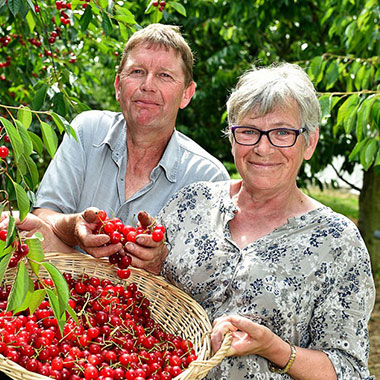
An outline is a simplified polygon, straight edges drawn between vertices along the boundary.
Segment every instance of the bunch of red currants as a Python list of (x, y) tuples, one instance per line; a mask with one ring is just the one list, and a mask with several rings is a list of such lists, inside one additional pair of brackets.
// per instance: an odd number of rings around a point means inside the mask
[[(131, 379), (138, 380), (169, 380), (181, 374), (197, 357), (192, 342), (176, 334), (169, 333), (151, 317), (150, 302), (138, 289), (137, 285), (132, 282), (125, 287), (108, 279), (103, 279), (85, 274), (76, 279), (69, 273), (64, 273), (70, 292), (69, 306), (76, 312), (78, 322), (74, 321), (69, 315), (62, 334), (48, 300), (43, 301), (33, 314), (26, 311), (15, 314), (6, 311), (10, 286), (0, 287), (0, 354), (20, 365), (27, 370), (55, 379), (64, 380), (94, 379), (105, 380)], [(46, 286), (53, 287), (52, 280), (45, 279)], [(42, 284), (34, 282), (35, 290)]]
[[(20, 240), (16, 240), (11, 244), (14, 248), (14, 250), (9, 262), (8, 265), (9, 268), (16, 267), (19, 261), (25, 256), (29, 253), (29, 246), (25, 243)], [(6, 241), (7, 235), (7, 231), (5, 230), (0, 230), (0, 240), (5, 241)]]
[[(139, 227), (136, 228), (131, 225), (124, 225), (120, 219), (116, 217), (110, 218), (104, 210), (99, 210), (97, 213), (98, 221), (95, 229), (92, 233), (97, 234), (107, 234), (110, 238), (109, 244), (115, 244), (120, 243), (124, 246), (128, 242), (136, 242), (136, 237), (142, 234), (149, 234), (155, 242), (163, 241), (166, 230), (164, 226), (155, 223), (152, 225), (145, 228)], [(131, 263), (131, 257), (118, 252), (109, 257), (109, 261), (110, 263), (118, 266), (117, 274), (119, 278), (126, 279), (130, 276), (130, 272), (128, 268)]]

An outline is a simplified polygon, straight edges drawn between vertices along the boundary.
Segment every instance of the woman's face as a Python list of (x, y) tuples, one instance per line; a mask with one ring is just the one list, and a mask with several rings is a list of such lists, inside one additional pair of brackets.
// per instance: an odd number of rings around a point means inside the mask
[[(232, 151), (237, 169), (241, 176), (246, 187), (255, 191), (262, 190), (275, 191), (286, 191), (292, 189), (296, 186), (296, 178), (300, 167), (303, 161), (311, 158), (318, 140), (318, 129), (309, 135), (309, 142), (307, 142), (303, 134), (299, 135), (296, 142), (292, 147), (286, 148), (279, 148), (272, 145), (268, 140), (267, 136), (263, 135), (258, 143), (252, 146), (247, 146), (239, 145), (233, 139), (232, 146)], [(260, 130), (265, 131), (276, 128), (285, 128), (298, 129), (302, 128), (298, 106), (295, 101), (290, 101), (285, 109), (278, 107), (268, 114), (263, 116), (258, 116), (253, 112), (248, 115), (239, 121), (239, 125), (255, 127)]]

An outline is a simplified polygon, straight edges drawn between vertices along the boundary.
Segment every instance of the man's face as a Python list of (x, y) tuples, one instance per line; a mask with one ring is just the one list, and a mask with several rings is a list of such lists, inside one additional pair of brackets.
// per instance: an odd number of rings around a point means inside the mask
[(163, 47), (142, 45), (135, 48), (130, 52), (120, 75), (116, 77), (115, 83), (116, 97), (120, 104), (122, 112), (127, 122), (128, 128), (151, 128), (171, 130), (174, 128), (178, 110), (186, 107), (194, 93), (196, 85), (192, 82), (186, 89), (184, 84), (185, 78), (181, 56), (171, 48), (167, 50)]

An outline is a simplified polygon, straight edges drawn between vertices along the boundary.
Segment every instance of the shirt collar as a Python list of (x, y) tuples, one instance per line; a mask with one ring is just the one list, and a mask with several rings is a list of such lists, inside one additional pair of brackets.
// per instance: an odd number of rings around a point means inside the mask
[(180, 162), (180, 155), (181, 147), (178, 141), (178, 133), (175, 129), (169, 141), (162, 157), (158, 165), (162, 167), (168, 180), (171, 182), (176, 182), (178, 178), (178, 174)]
[[(178, 140), (178, 132), (174, 130), (161, 159), (156, 168), (153, 169), (152, 174), (158, 170), (158, 166), (162, 168), (168, 181), (175, 183), (178, 178), (178, 172), (179, 168), (181, 147)], [(114, 155), (118, 156), (126, 151), (126, 122), (121, 112), (115, 115), (115, 119), (112, 125), (104, 139), (98, 146), (106, 143), (110, 148)]]
[(120, 112), (115, 115), (115, 119), (112, 125), (104, 139), (104, 141), (99, 145), (103, 144), (107, 144), (114, 153), (119, 153), (123, 152), (126, 148), (126, 123), (122, 113)]

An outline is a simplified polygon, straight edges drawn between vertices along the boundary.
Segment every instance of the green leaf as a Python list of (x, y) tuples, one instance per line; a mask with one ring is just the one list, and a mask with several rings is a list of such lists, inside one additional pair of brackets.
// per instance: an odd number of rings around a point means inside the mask
[(338, 61), (336, 60), (332, 62), (330, 62), (326, 71), (326, 76), (327, 80), (326, 89), (327, 90), (333, 87), (339, 77), (339, 68)]
[(88, 26), (91, 21), (93, 16), (92, 9), (91, 5), (89, 3), (86, 8), (79, 21), (81, 27), (81, 31), (84, 32), (87, 30)]
[(19, 217), (20, 221), (23, 221), (27, 214), (29, 213), (30, 209), (30, 202), (26, 192), (22, 186), (15, 182), (12, 182), (15, 189), (18, 208), (19, 210)]
[(19, 311), (26, 310), (28, 307), (29, 311), (28, 309), (30, 315), (34, 313), (40, 305), (42, 301), (46, 298), (46, 290), (44, 289), (39, 289), (35, 290), (31, 289), (27, 293), (24, 301), (21, 307), (15, 310), (14, 312), (16, 313)]
[(376, 160), (375, 158), (374, 166), (379, 166), (380, 164), (380, 148), (377, 153)]
[(15, 239), (16, 235), (16, 225), (15, 218), (12, 216), (14, 215), (9, 214), (8, 217), (9, 218), (8, 222), (7, 233), (7, 237), (5, 243), (5, 247), (3, 248), (8, 248), (12, 243)]
[(123, 40), (128, 40), (129, 38), (129, 34), (128, 30), (123, 23), (119, 23), (119, 29), (121, 36)]
[(19, 11), (21, 7), (21, 0), (8, 0), (8, 7), (9, 9), (13, 15), (14, 16), (16, 16)]
[(6, 119), (0, 116), (0, 120), (5, 128), (6, 131), (11, 141), (11, 143), (15, 158), (16, 161), (18, 161), (19, 157), (23, 154), (24, 150), (24, 145), (22, 141), (22, 139), (19, 133), (12, 123), (11, 123)]
[(36, 24), (33, 16), (33, 12), (31, 11), (29, 11), (26, 16), (26, 21), (28, 25), (31, 32), (33, 32), (34, 29)]
[(46, 289), (49, 299), (54, 315), (57, 320), (58, 324), (58, 328), (59, 327), (62, 333), (63, 329), (65, 322), (65, 313), (61, 311), (59, 301), (56, 294), (50, 289)]
[(1, 249), (1, 247), (4, 247), (4, 242), (0, 242), (0, 249), (1, 254), (0, 259), (0, 283), (2, 283), (4, 276), (5, 273), (8, 268), (8, 265), (10, 260), (13, 255), (13, 252), (11, 252), (11, 247), (9, 247), (6, 249)]
[(38, 186), (40, 182), (39, 173), (38, 169), (36, 164), (30, 156), (25, 158), (25, 165), (27, 168), (28, 172), (30, 176), (31, 182), (30, 187), (35, 190)]
[(69, 304), (68, 304), (66, 309), (69, 314), (77, 324), (78, 326), (79, 324), (79, 320), (77, 314), (72, 308)]
[(324, 120), (330, 117), (331, 107), (331, 95), (327, 94), (320, 97), (319, 96), (319, 101), (321, 108), (321, 119)]
[(29, 265), (30, 265), (33, 272), (38, 276), (41, 263), (44, 259), (45, 258), (41, 241), (39, 237), (35, 235), (34, 234), (33, 238), (27, 239), (26, 242), (29, 248), (29, 252), (27, 256), (29, 261)]
[(340, 107), (339, 106), (337, 117), (337, 124), (340, 125), (344, 123), (345, 123), (346, 118), (348, 121), (347, 125), (345, 124), (346, 133), (350, 133), (350, 131), (348, 131), (348, 127), (353, 125), (349, 124), (352, 122), (352, 117), (357, 117), (353, 113), (358, 102), (358, 96), (359, 95), (355, 94), (354, 95), (350, 95)]
[(34, 287), (32, 279), (28, 276), (28, 289), (26, 293), (25, 297), (21, 305), (20, 305), (12, 310), (15, 315), (17, 313), (25, 310), (28, 309), (30, 302), (31, 297), (31, 293), (34, 291)]
[(168, 5), (176, 10), (177, 12), (186, 17), (187, 16), (185, 7), (181, 4), (177, 2), (173, 1), (169, 1), (171, 2), (168, 2)]
[(352, 161), (356, 159), (356, 157), (360, 152), (365, 144), (367, 143), (368, 139), (369, 138), (366, 138), (359, 142), (357, 142), (349, 156), (349, 160)]
[(362, 89), (362, 84), (365, 74), (365, 73), (367, 69), (365, 65), (362, 65), (358, 71), (355, 76), (354, 83), (355, 87), (358, 91)]
[(38, 155), (42, 156), (44, 145), (40, 137), (36, 134), (30, 131), (28, 131), (29, 136), (33, 144), (33, 148), (38, 154)]
[(108, 16), (105, 12), (103, 12), (102, 17), (102, 27), (104, 31), (104, 32), (108, 37), (111, 34), (112, 30), (112, 24)]
[(12, 311), (16, 309), (21, 306), (25, 298), (29, 288), (29, 277), (26, 268), (25, 264), (21, 261), (19, 261), (18, 266), (16, 277), (10, 293), (8, 299), (7, 311)]
[(32, 121), (32, 114), (31, 110), (27, 107), (22, 107), (24, 108), (19, 109), (17, 115), (17, 119), (23, 124), (26, 129), (28, 129)]
[(351, 111), (347, 113), (345, 118), (344, 121), (344, 126), (345, 132), (346, 134), (350, 134), (354, 128), (357, 122), (357, 114), (359, 107), (359, 105), (356, 105)]
[(360, 151), (360, 161), (362, 165), (364, 170), (368, 170), (370, 166), (371, 166), (375, 159), (375, 156), (378, 150), (378, 145), (376, 140), (372, 139), (370, 140), (369, 140), (365, 147)]
[[(61, 116), (55, 113), (55, 112), (51, 112), (49, 113), (57, 127), (60, 133), (62, 134), (63, 131), (70, 132), (70, 129), (72, 129), (68, 121)], [(75, 137), (76, 139), (76, 136)]]
[(35, 96), (33, 99), (32, 104), (32, 108), (35, 110), (40, 110), (42, 107), (45, 101), (48, 89), (48, 85), (47, 84), (43, 84), (36, 92)]
[(59, 314), (57, 314), (61, 317), (65, 310), (68, 303), (69, 297), (69, 291), (67, 282), (63, 276), (57, 268), (50, 263), (44, 262), (42, 264), (49, 273), (54, 283), (58, 298)]
[(308, 71), (308, 73), (312, 82), (316, 85), (322, 80), (323, 76), (323, 57), (321, 56), (316, 56), (311, 62)]
[(20, 120), (16, 120), (17, 129), (18, 131), (24, 147), (23, 152), (24, 155), (29, 156), (32, 154), (33, 150), (33, 144), (28, 133), (28, 129), (24, 126)]
[(367, 127), (371, 120), (370, 118), (371, 114), (372, 106), (374, 102), (377, 99), (373, 96), (370, 96), (362, 102), (358, 111), (358, 113), (356, 131), (357, 140), (359, 141), (362, 139), (363, 131), (365, 132), (367, 131)]
[(127, 24), (136, 24), (136, 21), (134, 15), (127, 9), (116, 5), (116, 14), (115, 18), (119, 20), (121, 20)]
[(69, 111), (68, 104), (63, 93), (57, 93), (53, 96), (52, 100), (53, 106), (53, 110), (57, 113), (61, 115), (66, 115)]
[(45, 122), (41, 122), (41, 126), (42, 138), (45, 144), (45, 146), (51, 158), (54, 158), (54, 156), (58, 146), (58, 139), (53, 129), (50, 125)]
[(372, 110), (372, 119), (375, 125), (380, 132), (380, 98), (378, 97), (377, 96), (376, 100), (373, 105)]

